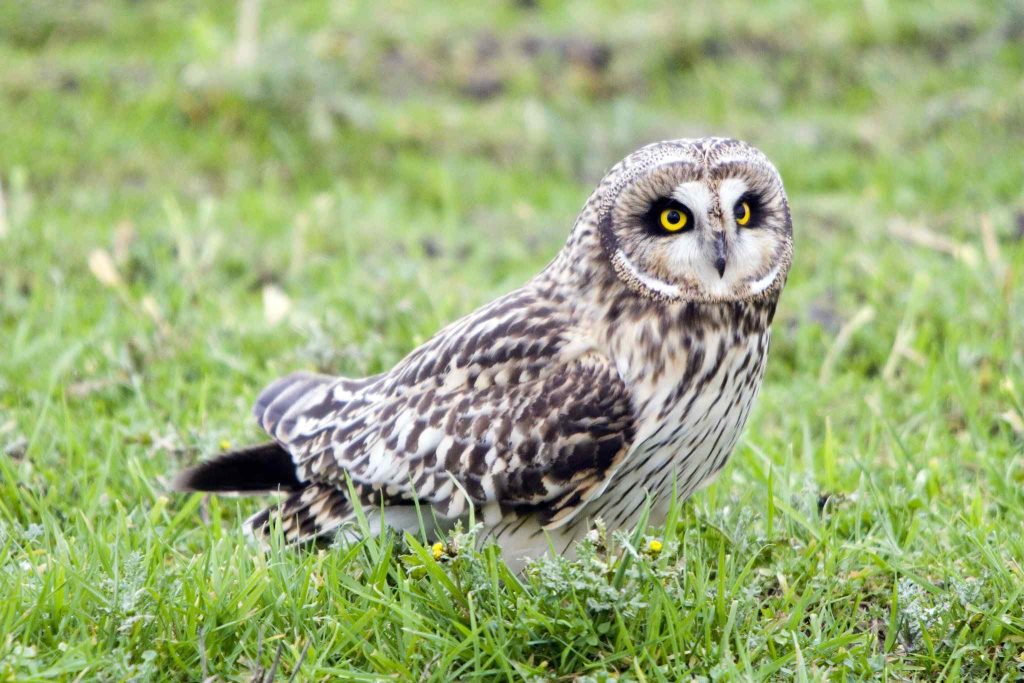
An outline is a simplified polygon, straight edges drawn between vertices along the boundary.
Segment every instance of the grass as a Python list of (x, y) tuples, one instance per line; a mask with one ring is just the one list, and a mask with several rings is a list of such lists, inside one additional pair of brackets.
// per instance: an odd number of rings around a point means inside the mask
[[(621, 3), (506, 2), (498, 8), (395, 2), (387, 13), (365, 3), (264, 3), (254, 61), (237, 65), (237, 8), (229, 3), (6, 3), (0, 12), (0, 470), (0, 680), (254, 680), (281, 653), (276, 679), (317, 680), (749, 680), (1012, 681), (1024, 676), (1024, 221), (1020, 141), (1024, 135), (1024, 10), (1010, 2), (790, 2)], [(259, 439), (247, 411), (260, 386), (300, 367), (360, 376), (386, 369), (442, 324), (528, 279), (556, 252), (594, 182), (619, 156), (650, 140), (714, 132), (747, 138), (776, 161), (788, 186), (797, 234), (797, 259), (780, 307), (766, 383), (744, 439), (719, 481), (684, 504), (666, 527), (606, 538), (576, 563), (544, 562), (520, 578), (509, 574), (492, 548), (471, 552), (471, 534), (451, 540), (461, 549), (436, 561), (421, 539), (387, 537), (324, 552), (256, 551), (236, 531), (254, 500), (167, 496), (169, 474), (222, 447)]]

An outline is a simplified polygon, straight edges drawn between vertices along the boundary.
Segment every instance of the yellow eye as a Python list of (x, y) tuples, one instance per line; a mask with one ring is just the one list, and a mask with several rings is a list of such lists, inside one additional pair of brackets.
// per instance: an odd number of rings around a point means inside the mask
[(737, 222), (740, 226), (744, 226), (749, 223), (751, 216), (751, 209), (747, 201), (740, 201), (734, 209), (734, 214)]
[(661, 227), (670, 232), (676, 232), (686, 227), (688, 220), (687, 214), (682, 210), (669, 208), (662, 211), (660, 215), (660, 221)]

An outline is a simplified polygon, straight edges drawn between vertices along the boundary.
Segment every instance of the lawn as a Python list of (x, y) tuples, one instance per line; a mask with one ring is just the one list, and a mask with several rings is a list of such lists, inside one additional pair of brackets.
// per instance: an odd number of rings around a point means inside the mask
[[(255, 31), (240, 25), (235, 2), (0, 3), (0, 680), (252, 680), (547, 681), (1010, 681), (1024, 679), (1024, 6), (1013, 2), (767, 2), (552, 2), (453, 3), (263, 2)], [(547, 560), (514, 577), (492, 548), (472, 551), (472, 530), (453, 538), (438, 561), (424, 539), (387, 537), (319, 551), (257, 550), (237, 530), (259, 501), (168, 494), (172, 473), (223, 448), (260, 440), (248, 409), (263, 384), (296, 368), (362, 376), (387, 369), (440, 326), (525, 281), (556, 253), (595, 181), (622, 155), (649, 141), (715, 133), (747, 139), (774, 159), (788, 187), (796, 236), (796, 260), (779, 308), (765, 385), (742, 442), (719, 480), (676, 509), (668, 525), (601, 539), (575, 563)]]

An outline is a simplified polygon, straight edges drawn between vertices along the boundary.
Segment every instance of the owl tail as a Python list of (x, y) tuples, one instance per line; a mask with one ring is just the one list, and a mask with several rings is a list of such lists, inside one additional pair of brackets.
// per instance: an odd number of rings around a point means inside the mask
[(283, 491), (293, 491), (303, 488), (304, 484), (297, 477), (295, 466), (289, 453), (274, 442), (225, 453), (183, 471), (176, 476), (172, 484), (172, 490), (183, 492), (207, 492), (243, 494), (247, 495)]
[(299, 544), (311, 541), (330, 540), (341, 525), (353, 519), (353, 509), (345, 493), (331, 485), (312, 484), (293, 493), (279, 503), (261, 511), (248, 519), (244, 525), (245, 531), (263, 544), (267, 543), (278, 522), (286, 544)]
[(291, 494), (280, 502), (259, 512), (245, 522), (245, 530), (262, 542), (266, 542), (278, 519), (286, 543), (301, 543), (329, 536), (340, 525), (351, 518), (353, 511), (346, 495), (337, 487), (299, 481), (291, 455), (274, 442), (226, 453), (178, 473), (172, 484), (172, 490), (184, 492), (209, 492), (223, 494), (249, 495), (282, 492)]

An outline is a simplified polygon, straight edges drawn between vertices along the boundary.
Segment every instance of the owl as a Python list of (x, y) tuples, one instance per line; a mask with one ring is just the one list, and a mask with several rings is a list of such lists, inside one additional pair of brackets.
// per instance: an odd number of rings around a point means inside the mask
[(640, 148), (613, 167), (588, 199), (560, 253), (531, 281), (447, 326), (385, 373), (358, 379), (299, 372), (273, 382), (255, 399), (255, 418), (270, 442), (221, 455), (177, 475), (176, 490), (244, 494), (280, 493), (283, 497), (245, 522), (246, 530), (264, 542), (276, 529), (290, 543), (354, 536), (356, 498), (374, 534), (384, 527), (436, 535), (471, 516), (514, 568), (548, 551), (572, 557), (575, 544), (599, 518), (610, 529), (635, 526), (649, 500), (649, 521), (663, 522), (671, 497), (685, 498), (724, 466), (750, 413), (764, 374), (773, 316), (792, 261), (792, 222), (780, 174), (762, 152), (735, 139), (703, 138), (659, 142)]

